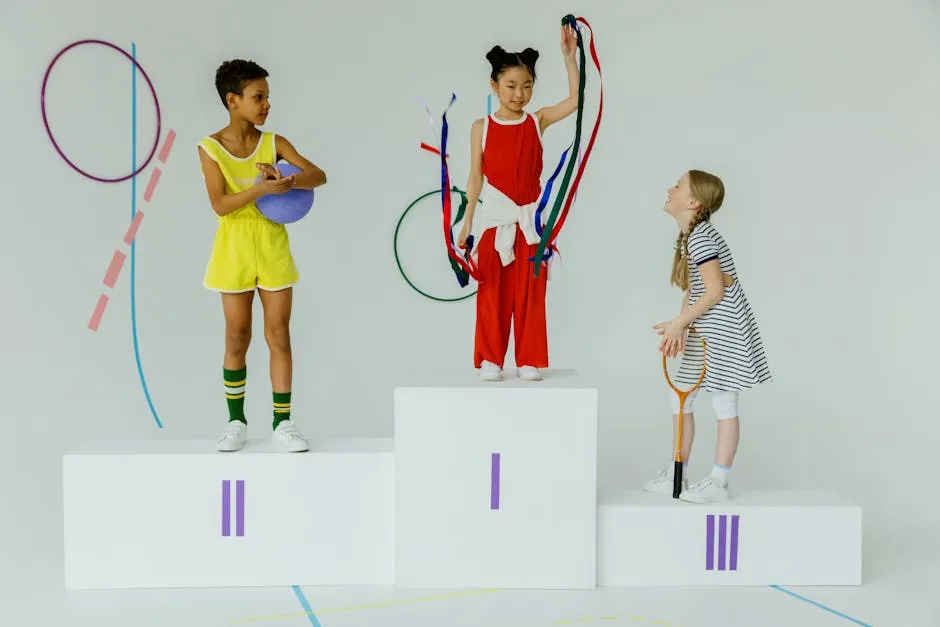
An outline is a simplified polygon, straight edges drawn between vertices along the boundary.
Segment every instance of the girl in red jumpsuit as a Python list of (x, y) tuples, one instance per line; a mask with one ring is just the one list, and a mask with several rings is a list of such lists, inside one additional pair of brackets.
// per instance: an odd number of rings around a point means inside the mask
[[(530, 258), (534, 257), (540, 238), (535, 227), (535, 213), (541, 193), (542, 153), (542, 135), (545, 129), (576, 111), (578, 104), (579, 71), (576, 58), (577, 37), (571, 26), (563, 25), (561, 32), (561, 49), (568, 75), (569, 94), (564, 100), (530, 114), (523, 109), (531, 100), (539, 53), (531, 47), (515, 54), (495, 45), (486, 56), (492, 66), (491, 85), (500, 107), (485, 118), (476, 120), (471, 126), (471, 163), (466, 192), (468, 201), (463, 226), (456, 245), (463, 248), (470, 235), (474, 236), (471, 254), (479, 268), (480, 276), (477, 297), (474, 364), (483, 380), (492, 381), (501, 380), (511, 324), (514, 328), (515, 360), (521, 380), (541, 380), (539, 369), (548, 367), (545, 303), (547, 272), (540, 272), (536, 279)], [(478, 201), (480, 205), (479, 215), (474, 218)]]

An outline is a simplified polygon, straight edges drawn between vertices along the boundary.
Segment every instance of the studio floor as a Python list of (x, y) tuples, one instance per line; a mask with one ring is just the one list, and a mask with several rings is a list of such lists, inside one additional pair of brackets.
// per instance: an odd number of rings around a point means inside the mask
[(399, 590), (381, 587), (336, 587), (71, 591), (63, 590), (61, 557), (38, 545), (7, 543), (13, 559), (3, 559), (0, 624), (12, 627), (165, 627), (169, 626), (234, 627), (239, 625), (265, 627), (346, 627), (372, 625), (387, 627), (469, 627), (473, 626), (540, 627), (582, 624), (617, 625), (655, 625), (661, 627), (850, 627), (854, 625), (885, 627), (937, 627), (940, 623), (940, 607), (935, 588), (940, 579), (940, 544), (930, 530), (866, 532), (864, 584), (856, 588), (749, 587), (745, 588), (600, 588), (590, 591), (520, 590)]

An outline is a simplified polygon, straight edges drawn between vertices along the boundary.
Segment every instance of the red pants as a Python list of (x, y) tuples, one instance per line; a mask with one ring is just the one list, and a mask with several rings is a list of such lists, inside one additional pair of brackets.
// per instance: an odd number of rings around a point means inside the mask
[(527, 244), (521, 230), (517, 225), (514, 249), (515, 260), (506, 266), (502, 265), (498, 251), (494, 248), (495, 228), (485, 230), (478, 245), (478, 263), (481, 279), (478, 287), (474, 355), (474, 365), (478, 369), (485, 360), (503, 367), (509, 340), (510, 324), (514, 330), (515, 360), (517, 366), (548, 367), (548, 354), (545, 303), (547, 268), (542, 268), (539, 277), (535, 278), (533, 263), (527, 260), (536, 254), (537, 246)]

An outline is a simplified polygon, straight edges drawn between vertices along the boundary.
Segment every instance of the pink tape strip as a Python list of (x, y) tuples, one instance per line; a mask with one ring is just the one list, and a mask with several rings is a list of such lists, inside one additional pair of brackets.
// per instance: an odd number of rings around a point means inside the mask
[(101, 294), (87, 328), (93, 331), (97, 331), (109, 300), (108, 296), (104, 294)]
[(142, 221), (144, 215), (142, 211), (138, 210), (132, 222), (127, 231), (123, 240), (125, 244), (130, 245), (134, 239)]
[(156, 167), (152, 173), (145, 192), (144, 197), (144, 202), (150, 202), (151, 198), (162, 173), (159, 167)]
[(106, 286), (113, 289), (114, 286), (119, 275), (126, 257), (124, 253), (116, 249), (115, 251), (110, 264), (103, 281)]
[(175, 131), (173, 129), (169, 129), (158, 157), (161, 162), (166, 163), (173, 145), (176, 135)]

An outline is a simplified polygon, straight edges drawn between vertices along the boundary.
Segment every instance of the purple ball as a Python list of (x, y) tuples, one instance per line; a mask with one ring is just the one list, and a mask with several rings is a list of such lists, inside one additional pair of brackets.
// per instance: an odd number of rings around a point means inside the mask
[[(285, 224), (296, 222), (308, 214), (312, 207), (314, 196), (314, 190), (292, 189), (282, 194), (268, 194), (258, 198), (256, 204), (260, 212), (274, 223)], [(283, 177), (302, 172), (296, 166), (286, 163), (280, 163), (275, 166)], [(263, 178), (259, 176), (259, 181)]]

